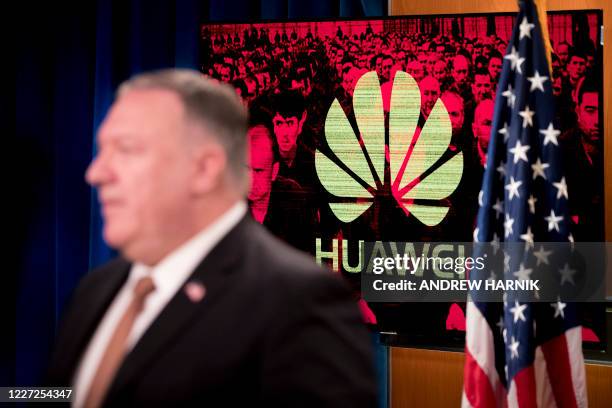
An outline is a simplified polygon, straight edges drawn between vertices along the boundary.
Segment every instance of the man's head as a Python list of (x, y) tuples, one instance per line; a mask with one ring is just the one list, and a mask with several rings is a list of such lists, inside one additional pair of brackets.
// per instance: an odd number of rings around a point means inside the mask
[(493, 82), (497, 82), (499, 79), (500, 73), (502, 69), (503, 62), (501, 54), (499, 54), (495, 49), (491, 54), (488, 64), (488, 71)]
[(347, 94), (353, 95), (354, 90), (356, 83), (360, 76), (360, 69), (353, 67), (349, 67), (343, 71), (342, 82), (342, 86)]
[(104, 221), (104, 237), (107, 243), (131, 260), (153, 265), (208, 224), (248, 192), (247, 150), (246, 145), (247, 112), (232, 87), (205, 78), (198, 72), (186, 70), (163, 70), (136, 76), (120, 86), (117, 99), (98, 130), (98, 153), (86, 172), (86, 181), (97, 188)]
[(427, 58), (426, 65), (426, 70), (428, 74), (429, 75), (433, 75), (435, 63), (440, 60), (438, 56), (435, 52), (431, 52)]
[(250, 159), (249, 166), (251, 174), (251, 188), (248, 195), (249, 202), (257, 202), (264, 199), (269, 196), (274, 181), (278, 173), (279, 167), (276, 144), (275, 143), (273, 132), (267, 120), (262, 117), (258, 118), (252, 116), (247, 135), (248, 135)]
[(274, 101), (274, 107), (272, 120), (274, 132), (278, 145), (281, 158), (286, 161), (291, 161), (294, 157), (296, 151), (298, 138), (302, 131), (307, 114), (304, 100), (302, 95), (294, 91), (286, 91), (277, 95)]
[(576, 111), (579, 128), (586, 137), (585, 142), (592, 144), (597, 144), (600, 136), (599, 121), (599, 91), (591, 79), (585, 79), (581, 84), (578, 91), (577, 100)]
[(491, 93), (492, 87), (491, 78), (488, 71), (484, 70), (480, 70), (475, 73), (474, 77), (474, 81), (472, 85), (472, 94), (473, 92), (475, 102), (479, 103), (485, 99), (491, 98)]
[(472, 125), (472, 129), (477, 143), (479, 155), (482, 163), (484, 163), (484, 159), (489, 145), (494, 107), (494, 102), (490, 99), (485, 99), (478, 104), (474, 113), (474, 119)]
[(469, 72), (469, 63), (466, 57), (460, 54), (453, 59), (452, 76), (457, 86), (462, 86), (466, 83)]
[(443, 82), (445, 80), (447, 73), (447, 67), (445, 62), (441, 60), (439, 60), (434, 64), (433, 69), (433, 75), (439, 82)]
[(566, 70), (567, 68), (568, 75), (571, 81), (577, 81), (584, 76), (586, 69), (586, 55), (576, 52), (574, 52), (569, 56)]
[(424, 72), (423, 65), (417, 60), (413, 60), (408, 63), (406, 68), (408, 73), (418, 82), (420, 82), (424, 77)]
[(232, 72), (232, 67), (233, 66), (228, 63), (224, 63), (221, 67), (220, 72), (220, 77), (221, 81), (228, 83), (233, 79)]
[(382, 62), (381, 73), (381, 77), (384, 82), (389, 81), (391, 78), (391, 70), (394, 64), (394, 61), (391, 55), (385, 55), (383, 58)]
[(430, 113), (438, 99), (440, 95), (440, 84), (435, 78), (431, 76), (427, 76), (420, 82), (419, 86), (421, 91), (422, 105), (422, 112), (425, 117), (428, 117)]
[(563, 66), (565, 66), (568, 60), (570, 49), (570, 45), (566, 42), (561, 42), (557, 47), (556, 51), (558, 51), (556, 53), (559, 58), (560, 62)]
[(464, 101), (462, 97), (456, 93), (451, 91), (448, 91), (443, 94), (441, 98), (448, 112), (451, 122), (453, 135), (456, 135), (462, 130), (464, 122)]

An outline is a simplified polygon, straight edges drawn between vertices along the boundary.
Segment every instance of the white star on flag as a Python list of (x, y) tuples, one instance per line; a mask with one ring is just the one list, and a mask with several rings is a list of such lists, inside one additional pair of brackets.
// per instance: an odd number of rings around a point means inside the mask
[(524, 39), (522, 38), (527, 37), (531, 38), (531, 30), (536, 26), (533, 24), (528, 22), (527, 18), (523, 16), (523, 20), (519, 26), (520, 33), (519, 36), (519, 40)]
[(522, 74), (521, 67), (521, 66), (525, 59), (520, 57), (518, 52), (517, 52), (515, 47), (513, 45), (511, 52), (505, 56), (504, 55), (504, 59), (510, 60), (511, 64), (511, 68), (512, 70), (516, 70), (520, 73)]
[(522, 127), (526, 129), (527, 125), (531, 127), (533, 126), (533, 116), (535, 115), (535, 111), (531, 111), (528, 105), (527, 105), (523, 111), (519, 111), (519, 115), (523, 118), (523, 122)]
[(531, 214), (535, 214), (536, 210), (535, 209), (535, 204), (538, 200), (532, 195), (531, 194), (528, 200), (527, 199), (529, 206), (529, 210)]
[(518, 350), (520, 343), (520, 342), (515, 339), (513, 335), (512, 337), (512, 340), (510, 345), (509, 348), (511, 352), (511, 359), (518, 358), (519, 358), (519, 354)]
[(520, 305), (518, 301), (519, 300), (515, 300), (515, 306), (511, 308), (510, 307), (510, 311), (513, 315), (513, 320), (516, 324), (518, 320), (525, 321), (527, 321), (523, 312), (527, 308), (527, 304)]
[(560, 300), (559, 296), (557, 302), (549, 304), (555, 309), (554, 319), (560, 316), (563, 320), (564, 318), (564, 309), (566, 308), (567, 304), (560, 301)]
[(506, 143), (508, 138), (509, 138), (509, 130), (507, 122), (505, 122), (504, 125), (504, 127), (497, 132), (501, 134), (502, 134), (504, 138), (504, 143)]
[(540, 265), (540, 263), (546, 264), (548, 265), (549, 264), (548, 259), (549, 255), (553, 252), (544, 250), (543, 246), (541, 244), (540, 247), (538, 251), (534, 251), (533, 254), (537, 259), (536, 267)]
[(528, 159), (526, 153), (530, 148), (530, 146), (528, 145), (522, 145), (518, 139), (514, 147), (508, 150), (514, 155), (514, 156), (513, 160), (515, 164), (520, 160), (525, 160), (523, 161), (528, 162)]
[(520, 238), (524, 240), (526, 243), (526, 247), (528, 247), (533, 248), (534, 244), (534, 235), (531, 230), (530, 227), (528, 227), (526, 233), (521, 235), (520, 234)]
[(546, 175), (544, 171), (544, 170), (549, 167), (549, 163), (542, 163), (539, 157), (538, 157), (535, 163), (531, 166), (533, 170), (533, 177), (534, 181), (538, 176), (540, 176), (544, 179), (546, 179)]
[(499, 218), (503, 213), (503, 202), (498, 199), (497, 197), (495, 205), (492, 206), (492, 207), (496, 212), (496, 217)]
[(516, 100), (516, 96), (513, 91), (511, 84), (508, 84), (508, 87), (506, 91), (502, 92), (502, 95), (507, 98), (507, 103), (509, 107), (514, 108), (515, 100)]
[(558, 189), (557, 196), (556, 198), (559, 199), (562, 197), (568, 199), (568, 195), (567, 186), (565, 179), (563, 176), (559, 182), (553, 182), (554, 187)]
[(537, 89), (543, 92), (544, 92), (544, 82), (548, 80), (548, 76), (540, 76), (539, 72), (536, 70), (533, 77), (527, 77), (527, 80), (531, 83), (530, 88), (530, 92), (532, 92)]
[(498, 167), (495, 169), (500, 173), (500, 177), (503, 181), (503, 179), (506, 175), (505, 162), (502, 161)]
[(501, 334), (504, 330), (504, 326), (503, 317), (500, 316), (500, 318), (497, 324), (496, 325), (499, 329)]
[(507, 215), (506, 213), (506, 218), (504, 222), (505, 236), (507, 239), (512, 233), (513, 235), (513, 227), (514, 219), (510, 218), (508, 213)]
[(498, 251), (500, 247), (500, 243), (499, 238), (496, 233), (494, 233), (493, 238), (491, 242), (491, 246), (492, 246), (494, 250), (494, 254), (496, 254)]
[(560, 131), (555, 129), (552, 122), (550, 122), (548, 127), (546, 128), (548, 129), (543, 129), (539, 130), (539, 133), (543, 134), (545, 137), (543, 143), (545, 147), (549, 142), (554, 144), (558, 146), (558, 143), (557, 136), (559, 136), (561, 132)]
[(548, 222), (548, 231), (557, 230), (555, 231), (560, 232), (559, 227), (559, 222), (563, 220), (564, 216), (556, 216), (553, 209), (551, 209), (551, 212), (549, 216), (543, 218)]
[(532, 273), (532, 269), (524, 267), (523, 263), (520, 263), (519, 270), (513, 273), (513, 276), (517, 277), (519, 281), (521, 281), (528, 280), (530, 276)]
[(511, 178), (510, 183), (505, 186), (505, 189), (509, 191), (509, 200), (512, 200), (515, 195), (518, 198), (520, 198), (519, 190), (518, 190), (521, 185), (522, 185), (522, 181), (515, 181), (513, 176), (511, 176)]
[(575, 285), (575, 284), (573, 277), (576, 272), (576, 271), (570, 268), (568, 263), (565, 263), (564, 267), (561, 269), (559, 271), (561, 275), (561, 284), (562, 286), (565, 282), (569, 282), (571, 285)]

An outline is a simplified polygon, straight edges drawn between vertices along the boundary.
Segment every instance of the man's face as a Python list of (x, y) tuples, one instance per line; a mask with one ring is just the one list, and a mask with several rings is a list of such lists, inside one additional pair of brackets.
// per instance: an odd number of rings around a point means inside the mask
[(418, 82), (420, 82), (424, 77), (424, 71), (422, 65), (417, 61), (412, 61), (408, 64), (407, 68), (407, 72)]
[(494, 105), (485, 100), (485, 103), (478, 106), (475, 112), (474, 121), (472, 125), (472, 129), (479, 145), (482, 151), (486, 152), (488, 148), (490, 137)]
[(294, 116), (288, 117), (286, 118), (277, 113), (273, 119), (274, 132), (278, 145), (281, 157), (286, 158), (290, 156), (295, 150), (297, 146), (297, 140), (300, 133), (301, 133), (303, 120)]
[(357, 62), (357, 66), (360, 68), (367, 68), (368, 63), (368, 59), (367, 55), (361, 54), (363, 55), (360, 55)]
[(431, 77), (425, 77), (419, 85), (421, 90), (422, 98), (422, 107), (423, 115), (427, 117), (430, 113), (434, 106), (440, 95), (440, 87), (438, 81)]
[(385, 58), (383, 61), (381, 74), (382, 78), (386, 81), (390, 80), (390, 76), (391, 70), (394, 64), (392, 58)]
[(558, 75), (553, 77), (552, 88), (554, 97), (555, 96), (560, 96), (562, 92), (562, 79), (561, 75)]
[(595, 59), (594, 55), (590, 54), (588, 56), (587, 54), (586, 65), (586, 69), (592, 70), (591, 69), (594, 67)]
[(297, 90), (299, 90), (304, 97), (308, 97), (310, 94), (312, 90), (309, 79), (307, 78), (303, 78), (299, 79), (292, 79), (291, 84), (291, 88)]
[(231, 71), (230, 67), (226, 66), (223, 66), (220, 73), (221, 81), (226, 82), (230, 82), (231, 80)]
[(86, 181), (97, 189), (104, 225), (103, 235), (108, 244), (133, 260), (146, 259), (152, 251), (164, 246), (160, 241), (171, 239), (175, 229), (184, 225), (187, 205), (192, 197), (190, 188), (193, 177), (194, 161), (185, 141), (187, 125), (184, 118), (184, 108), (178, 96), (171, 91), (161, 90), (129, 90), (114, 103), (98, 131), (98, 153), (86, 172)]
[(444, 99), (443, 100), (445, 106), (448, 112), (451, 122), (453, 135), (458, 134), (462, 129), (464, 121), (464, 108), (462, 99), (458, 97), (451, 94), (451, 95)]
[(352, 95), (354, 90), (355, 85), (359, 77), (359, 70), (355, 68), (352, 68), (344, 74), (342, 80), (342, 86), (345, 90), (347, 94)]
[(341, 49), (338, 49), (336, 56), (336, 61), (337, 63), (341, 63), (344, 58), (344, 50), (340, 48)]
[(560, 44), (557, 50), (557, 54), (562, 64), (565, 65), (567, 61), (569, 52), (569, 48), (567, 44)]
[(598, 93), (592, 92), (584, 92), (580, 105), (576, 107), (576, 112), (577, 114), (579, 127), (586, 136), (588, 140), (586, 141), (593, 143), (597, 142), (599, 138), (599, 100)]
[(472, 90), (476, 104), (483, 100), (491, 97), (491, 79), (489, 75), (475, 75), (474, 82), (472, 86)]
[(494, 80), (498, 80), (502, 67), (502, 60), (496, 57), (492, 57), (489, 62), (488, 69), (490, 75)]
[(411, 47), (410, 44), (410, 42), (408, 38), (403, 38), (401, 44), (401, 49), (405, 51), (409, 51)]
[(454, 80), (457, 85), (463, 85), (466, 81), (468, 73), (468, 61), (463, 55), (459, 55), (454, 59), (452, 75)]
[(250, 161), (251, 187), (248, 196), (249, 201), (258, 201), (265, 197), (271, 192), (272, 184), (276, 176), (278, 169), (278, 163), (274, 163), (272, 141), (269, 131), (264, 125), (258, 125), (248, 129), (248, 136), (250, 151)]
[(438, 60), (434, 52), (428, 58), (426, 64), (426, 69), (428, 74), (431, 75), (433, 74), (434, 68), (435, 65)]
[(442, 61), (438, 60), (434, 66), (433, 71), (433, 76), (440, 82), (442, 82), (446, 76), (446, 64)]
[(569, 61), (567, 66), (567, 70), (569, 77), (573, 80), (577, 80), (583, 76), (586, 69), (586, 62), (584, 58), (577, 56), (573, 56)]
[(382, 69), (383, 59), (382, 57), (378, 57), (377, 59), (376, 57), (376, 71), (381, 78), (382, 76)]

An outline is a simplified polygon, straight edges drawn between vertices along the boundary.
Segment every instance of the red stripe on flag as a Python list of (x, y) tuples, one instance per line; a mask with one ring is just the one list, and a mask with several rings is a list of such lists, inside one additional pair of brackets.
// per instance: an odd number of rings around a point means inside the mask
[(547, 370), (554, 397), (558, 407), (578, 407), (571, 376), (571, 368), (567, 343), (565, 335), (560, 335), (545, 343), (541, 346), (547, 365)]
[(533, 365), (530, 365), (517, 373), (513, 380), (515, 382), (518, 405), (521, 408), (525, 408), (532, 407), (537, 408), (535, 373)]
[(487, 375), (478, 364), (476, 360), (472, 356), (467, 347), (465, 351), (464, 382), (464, 391), (467, 399), (474, 408), (487, 407), (493, 407), (497, 406), (497, 402), (495, 396), (492, 386)]

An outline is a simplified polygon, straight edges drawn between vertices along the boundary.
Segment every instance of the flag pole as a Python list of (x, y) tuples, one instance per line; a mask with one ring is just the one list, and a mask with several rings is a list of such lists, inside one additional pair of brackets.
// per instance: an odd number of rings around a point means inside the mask
[(551, 55), (552, 49), (548, 30), (547, 17), (547, 0), (533, 0), (536, 7), (539, 22), (545, 49), (545, 54), (547, 59), (549, 71), (550, 75), (552, 75), (552, 70)]

